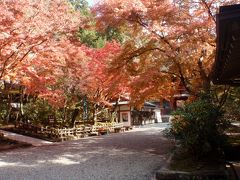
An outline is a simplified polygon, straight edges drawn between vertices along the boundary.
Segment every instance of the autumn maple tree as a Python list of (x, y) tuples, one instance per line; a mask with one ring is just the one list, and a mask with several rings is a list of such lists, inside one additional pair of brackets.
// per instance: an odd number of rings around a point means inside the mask
[(0, 41), (1, 47), (0, 60), (0, 79), (2, 80), (17, 81), (26, 86), (29, 93), (34, 93), (36, 92), (46, 97), (52, 97), (60, 93), (49, 87), (56, 83), (58, 77), (64, 73), (63, 68), (68, 66), (73, 67), (75, 63), (80, 63), (82, 56), (79, 55), (81, 52), (79, 44), (74, 43), (74, 33), (81, 24), (81, 16), (75, 11), (74, 11), (68, 2), (64, 0), (50, 1), (41, 1), (39, 2), (28, 0), (13, 1), (11, 0), (0, 1), (0, 9), (1, 13), (0, 22)]
[[(75, 35), (82, 23), (83, 19), (79, 12), (75, 11), (73, 7), (69, 2), (64, 0), (48, 1), (40, 1), (40, 2), (28, 0), (12, 1), (14, 0), (5, 0), (0, 2), (0, 31), (0, 80), (9, 82), (13, 84), (16, 83), (24, 87), (23, 95), (28, 95), (46, 100), (53, 106), (57, 108), (64, 106), (66, 99), (64, 92), (69, 90), (69, 86), (78, 82), (75, 80), (81, 78), (83, 65), (86, 58), (80, 43)], [(8, 118), (10, 116), (12, 107), (10, 104), (13, 95), (9, 92), (5, 92), (7, 97), (11, 98), (6, 102), (2, 99), (7, 105)]]
[(215, 55), (215, 40), (216, 36), (215, 32), (216, 22), (215, 16), (220, 5), (232, 4), (238, 2), (233, 0), (226, 2), (221, 0), (217, 1), (213, 0), (199, 0), (195, 1), (189, 0), (185, 1), (179, 0), (162, 0), (158, 1), (152, 0), (139, 0), (135, 1), (125, 0), (118, 1), (110, 0), (103, 0), (93, 10), (96, 14), (97, 23), (100, 30), (110, 27), (115, 27), (127, 35), (124, 41), (121, 53), (112, 62), (109, 68), (111, 73), (117, 77), (121, 75), (128, 79), (126, 86), (129, 87), (132, 99), (136, 104), (142, 104), (145, 99), (157, 99), (164, 97), (172, 96), (176, 91), (180, 83), (191, 95), (198, 96), (200, 92), (211, 93), (211, 85), (210, 74)]

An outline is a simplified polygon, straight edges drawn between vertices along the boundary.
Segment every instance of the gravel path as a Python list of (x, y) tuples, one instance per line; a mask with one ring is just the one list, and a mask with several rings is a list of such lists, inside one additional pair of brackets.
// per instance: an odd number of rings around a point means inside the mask
[(123, 133), (83, 139), (61, 143), (53, 145), (29, 148), (27, 149), (18, 149), (8, 152), (0, 153), (0, 180), (62, 180), (117, 180), (148, 180), (152, 179), (155, 170), (163, 166), (173, 144), (162, 136), (162, 124), (147, 126), (143, 128), (136, 128), (135, 130)]

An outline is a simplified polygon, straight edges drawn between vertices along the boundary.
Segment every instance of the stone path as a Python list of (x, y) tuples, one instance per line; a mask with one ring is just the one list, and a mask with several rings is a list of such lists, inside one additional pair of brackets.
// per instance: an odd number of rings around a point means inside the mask
[(3, 133), (4, 135), (4, 137), (6, 137), (10, 139), (22, 142), (28, 143), (33, 145), (34, 146), (40, 146), (52, 144), (52, 142), (47, 141), (43, 140), (30, 137), (14, 133), (2, 130), (0, 130), (0, 133)]
[(162, 136), (163, 125), (159, 124), (158, 125), (146, 126), (142, 128), (136, 128), (135, 130), (123, 133), (113, 134), (103, 136), (86, 138), (74, 141), (60, 143), (49, 146), (43, 146), (24, 149), (18, 149), (7, 152), (0, 153), (0, 180), (33, 180), (66, 180), (70, 179), (77, 180), (138, 180), (148, 180), (153, 178), (154, 172), (165, 164), (168, 154), (171, 150), (173, 143)]

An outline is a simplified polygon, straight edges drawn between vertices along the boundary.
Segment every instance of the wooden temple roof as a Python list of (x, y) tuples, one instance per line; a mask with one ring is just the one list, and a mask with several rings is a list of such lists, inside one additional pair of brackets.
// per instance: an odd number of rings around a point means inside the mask
[(212, 79), (214, 84), (223, 84), (236, 85), (240, 86), (240, 4), (236, 4), (238, 5), (224, 6), (220, 7), (219, 14), (217, 14), (217, 44), (216, 57), (212, 73)]

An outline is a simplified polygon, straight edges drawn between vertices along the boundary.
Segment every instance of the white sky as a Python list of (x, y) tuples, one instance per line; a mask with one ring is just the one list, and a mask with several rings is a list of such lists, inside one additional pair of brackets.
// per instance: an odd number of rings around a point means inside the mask
[(96, 4), (97, 1), (101, 1), (99, 0), (87, 0), (90, 6), (94, 6), (92, 5)]

